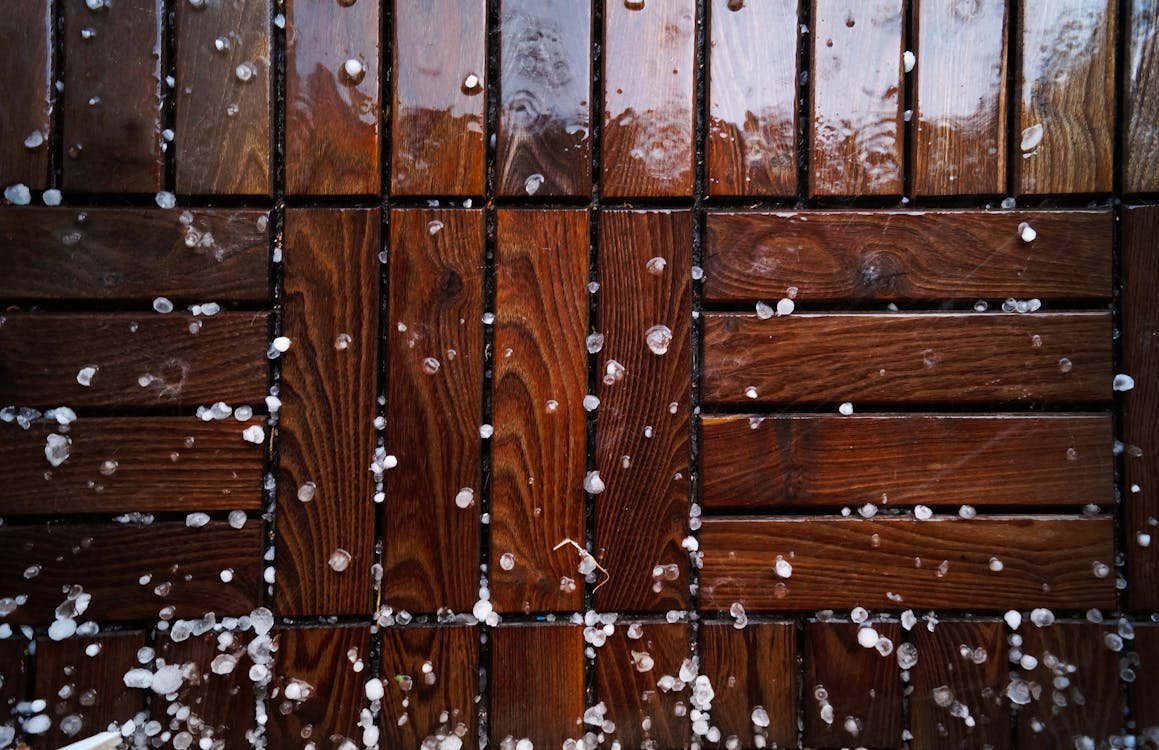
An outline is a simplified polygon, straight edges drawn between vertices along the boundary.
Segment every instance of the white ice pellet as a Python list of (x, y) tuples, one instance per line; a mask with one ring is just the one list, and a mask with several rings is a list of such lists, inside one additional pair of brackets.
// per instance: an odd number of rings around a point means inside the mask
[(602, 493), (605, 489), (605, 485), (600, 476), (599, 471), (590, 471), (585, 476), (583, 483), (583, 487), (585, 491), (591, 494), (597, 494)]
[(1131, 376), (1124, 374), (1118, 374), (1114, 376), (1112, 387), (1114, 391), (1121, 392), (1131, 391), (1135, 385), (1135, 381)]
[(44, 142), (44, 135), (39, 131), (32, 131), (24, 140), (24, 146), (29, 149), (35, 149), (40, 147)]
[(48, 635), (51, 640), (56, 641), (61, 641), (71, 637), (77, 632), (77, 624), (75, 620), (71, 618), (60, 618), (55, 620), (48, 628)]
[(914, 516), (919, 520), (929, 520), (932, 516), (932, 510), (927, 506), (918, 504), (914, 507)]
[(161, 667), (153, 674), (150, 686), (153, 692), (159, 695), (166, 695), (171, 694), (179, 690), (183, 682), (182, 665), (166, 665)]
[(1037, 608), (1032, 610), (1030, 617), (1032, 623), (1038, 627), (1046, 627), (1054, 623), (1055, 617), (1051, 610), (1044, 608)]
[(660, 256), (654, 256), (646, 262), (646, 268), (649, 273), (653, 275), (659, 275), (663, 273), (667, 265), (667, 262), (665, 258)]
[(59, 206), (62, 199), (61, 191), (57, 189), (46, 189), (42, 195), (42, 201), (47, 206)]
[(1017, 630), (1020, 626), (1022, 622), (1022, 614), (1016, 610), (1010, 610), (1005, 613), (1004, 618), (1007, 625), (1013, 630)]
[(176, 198), (173, 193), (166, 191), (161, 191), (155, 194), (155, 201), (158, 206), (163, 209), (173, 209), (176, 204)]
[(22, 183), (16, 183), (5, 188), (3, 192), (4, 198), (14, 205), (28, 205), (31, 200), (31, 195), (28, 187)]
[(123, 675), (123, 681), (126, 687), (137, 689), (147, 689), (151, 686), (152, 680), (152, 671), (142, 668), (132, 668)]
[(783, 578), (791, 578), (793, 568), (789, 561), (778, 555), (775, 561), (774, 569), (778, 577)]
[(659, 355), (663, 355), (668, 352), (673, 336), (671, 329), (665, 325), (659, 324), (648, 328), (645, 334), (646, 343), (650, 351), (654, 354)]
[(783, 298), (778, 301), (776, 308), (776, 316), (787, 316), (793, 313), (795, 309), (795, 304), (793, 300), (789, 298)]
[(1019, 224), (1018, 229), (1019, 235), (1022, 241), (1028, 243), (1033, 242), (1037, 237), (1037, 231), (1027, 222), (1023, 222)]
[(238, 80), (242, 82), (248, 82), (254, 76), (254, 68), (248, 63), (240, 63), (235, 69), (235, 75)]
[(490, 439), (494, 433), (494, 426), (488, 423), (483, 423), (485, 424), (480, 425), (479, 432), (481, 438), (486, 439)]
[(381, 700), (385, 694), (385, 690), (382, 681), (378, 678), (371, 678), (365, 685), (365, 693), (368, 700), (372, 701)]
[(536, 194), (545, 181), (544, 175), (537, 173), (533, 173), (526, 178), (524, 184), (525, 192), (530, 196)]
[(155, 311), (162, 314), (167, 314), (172, 312), (174, 308), (172, 301), (165, 297), (162, 296), (154, 298), (152, 306)]
[(869, 626), (859, 629), (857, 636), (859, 644), (864, 648), (871, 648), (875, 647), (880, 637), (876, 630)]
[(46, 436), (46, 443), (44, 451), (46, 458), (53, 467), (58, 467), (68, 460), (70, 453), (71, 439), (66, 436), (53, 433)]
[(853, 414), (854, 410), (853, 404), (850, 402), (844, 402), (839, 405), (838, 410), (841, 415), (845, 416), (849, 416)]
[(363, 77), (365, 70), (363, 63), (359, 60), (354, 58), (349, 58), (343, 64), (343, 71), (348, 78), (354, 81), (359, 81)]
[(774, 309), (764, 302), (758, 301), (755, 306), (757, 317), (762, 320), (766, 320), (772, 318), (774, 315)]
[(589, 354), (594, 354), (598, 353), (602, 350), (605, 340), (604, 335), (599, 333), (592, 333), (586, 337), (586, 348)]
[(264, 442), (265, 434), (263, 427), (259, 425), (251, 425), (244, 430), (242, 434), (243, 439), (249, 442), (260, 445)]
[(1020, 147), (1022, 152), (1031, 152), (1039, 146), (1043, 139), (1044, 135), (1044, 130), (1043, 125), (1039, 123), (1030, 126), (1022, 130)]
[(474, 504), (474, 490), (468, 487), (464, 487), (457, 493), (454, 499), (455, 505), (461, 509), (465, 509)]
[(281, 353), (285, 353), (291, 348), (292, 340), (285, 336), (278, 336), (273, 340), (272, 345), (275, 350)]
[(912, 72), (916, 63), (916, 56), (912, 51), (906, 50), (903, 54), (903, 59), (904, 69), (906, 73)]

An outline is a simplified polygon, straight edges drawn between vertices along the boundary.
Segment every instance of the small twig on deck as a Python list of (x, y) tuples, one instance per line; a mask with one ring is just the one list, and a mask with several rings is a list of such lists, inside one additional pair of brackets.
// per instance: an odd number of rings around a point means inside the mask
[(610, 579), (610, 573), (596, 561), (594, 557), (588, 551), (570, 538), (566, 538), (554, 547), (553, 552), (569, 544), (576, 548), (580, 555), (581, 559), (585, 557), (591, 558), (596, 568), (604, 574), (604, 579), (597, 584), (592, 590), (593, 594)]

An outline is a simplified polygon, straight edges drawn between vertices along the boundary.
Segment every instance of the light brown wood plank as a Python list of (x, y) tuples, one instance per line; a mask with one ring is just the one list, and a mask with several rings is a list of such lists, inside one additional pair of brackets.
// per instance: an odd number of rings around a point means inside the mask
[[(473, 627), (439, 625), (423, 627), (397, 627), (383, 629), (382, 663), (381, 678), (385, 688), (381, 724), (384, 747), (417, 748), (429, 737), (459, 736), (466, 750), (477, 747), (477, 710), (475, 699), (478, 688), (478, 656), (479, 632)], [(423, 670), (429, 663), (430, 671)]]
[[(807, 747), (825, 748), (858, 747), (896, 747), (900, 745), (902, 728), (902, 685), (895, 657), (883, 656), (874, 648), (863, 648), (858, 641), (858, 626), (850, 623), (813, 623), (805, 625), (804, 741)], [(895, 623), (872, 623), (879, 637), (888, 638), (896, 645), (900, 643), (901, 628)], [(833, 710), (832, 723), (825, 721), (822, 712), (826, 704)]]
[(0, 17), (0, 37), (6, 42), (0, 50), (0, 90), (6, 92), (0, 104), (0, 133), (5, 134), (0, 144), (0, 187), (22, 183), (35, 190), (48, 186), (49, 153), (51, 146), (51, 117), (55, 92), (53, 88), (54, 74), (51, 54), (53, 30), (53, 6), (49, 0), (32, 0), (27, 2), (11, 3)]
[[(218, 634), (212, 631), (200, 636), (191, 636), (182, 641), (175, 641), (163, 633), (158, 635), (155, 645), (157, 657), (169, 664), (182, 665), (186, 678), (173, 703), (154, 695), (151, 704), (151, 716), (175, 737), (185, 732), (192, 737), (195, 744), (205, 739), (225, 743), (224, 747), (244, 747), (248, 745), (247, 734), (255, 728), (255, 687), (249, 676), (253, 662), (247, 650), (247, 638), (236, 636), (228, 646), (221, 648)], [(215, 669), (215, 660), (219, 657), (232, 657), (235, 661), (231, 671), (220, 674)], [(135, 660), (113, 666), (125, 671), (138, 665)], [(224, 658), (219, 669), (226, 669)], [(188, 715), (181, 709), (188, 708)]]
[(663, 675), (677, 676), (684, 661), (691, 658), (691, 627), (686, 624), (640, 624), (640, 637), (632, 638), (628, 633), (631, 623), (620, 620), (606, 643), (596, 651), (596, 697), (607, 706), (606, 718), (615, 724), (615, 730), (606, 737), (609, 742), (619, 741), (622, 747), (640, 747), (651, 746), (669, 748), (687, 747), (691, 736), (689, 716), (677, 716), (676, 704), (687, 701), (688, 693), (659, 690), (657, 683)]
[(1130, 193), (1159, 191), (1159, 132), (1155, 129), (1159, 118), (1159, 41), (1156, 34), (1159, 23), (1159, 5), (1141, 0), (1130, 0), (1127, 27), (1124, 31), (1128, 54), (1121, 64), (1125, 66), (1126, 90), (1124, 94), (1125, 137), (1123, 143), (1123, 191)]
[(585, 707), (582, 627), (568, 625), (505, 625), (492, 630), (492, 651), (490, 725), (489, 735), (494, 746), (500, 746), (508, 736), (516, 740), (528, 738), (535, 747), (558, 747), (567, 739), (581, 738), (586, 729), (580, 723)]

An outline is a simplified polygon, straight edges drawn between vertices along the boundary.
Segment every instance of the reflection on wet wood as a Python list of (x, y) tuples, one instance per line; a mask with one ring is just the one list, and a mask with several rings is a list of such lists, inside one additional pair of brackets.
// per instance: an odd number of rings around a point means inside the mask
[(53, 16), (50, 0), (25, 0), (7, 4), (0, 16), (0, 37), (4, 42), (0, 47), (0, 91), (4, 92), (0, 105), (0, 179), (0, 189), (20, 182), (35, 190), (48, 186), (51, 114), (55, 97), (51, 53)]
[(476, 748), (478, 714), (475, 701), (479, 682), (478, 661), (479, 634), (476, 627), (440, 624), (436, 626), (397, 627), (383, 629), (381, 680), (385, 688), (381, 725), (385, 748), (421, 748), (428, 737), (456, 735), (461, 738), (463, 750)]
[[(885, 748), (898, 747), (903, 724), (901, 675), (894, 656), (883, 657), (875, 648), (864, 648), (858, 641), (858, 626), (853, 624), (813, 622), (805, 626), (804, 742), (807, 748), (842, 748), (851, 746)], [(878, 622), (871, 625), (880, 638), (888, 638), (895, 646), (901, 643), (901, 628), (895, 623)]]
[(1126, 132), (1123, 145), (1123, 191), (1130, 193), (1159, 191), (1159, 3), (1137, 0), (1130, 2), (1130, 13), (1125, 31), (1127, 42), (1127, 58), (1120, 63), (1127, 66), (1125, 72), (1126, 86), (1124, 108)]
[[(755, 736), (764, 736), (766, 747), (794, 747), (797, 739), (797, 693), (796, 664), (797, 646), (796, 629), (793, 623), (750, 623), (740, 630), (731, 623), (703, 623), (700, 629), (700, 645), (701, 673), (708, 676), (715, 691), (711, 714), (713, 724), (719, 727), (723, 737), (736, 736), (744, 748), (755, 747)], [(764, 709), (769, 721), (768, 727), (757, 727), (752, 719), (758, 707)]]
[(607, 736), (609, 742), (619, 742), (621, 747), (630, 748), (652, 747), (681, 748), (688, 746), (690, 735), (690, 719), (677, 713), (676, 705), (688, 699), (683, 692), (657, 690), (657, 681), (661, 675), (679, 675), (683, 661), (692, 658), (691, 627), (687, 624), (632, 624), (620, 619), (614, 632), (597, 652), (595, 670), (596, 695), (607, 707), (606, 719), (614, 723), (616, 729)]
[(585, 730), (580, 721), (585, 711), (583, 637), (581, 627), (569, 625), (541, 625), (507, 625), (496, 628), (492, 632), (490, 735), (493, 745), (500, 746), (508, 739), (528, 739), (534, 747), (552, 748), (561, 746), (565, 740), (581, 736)]

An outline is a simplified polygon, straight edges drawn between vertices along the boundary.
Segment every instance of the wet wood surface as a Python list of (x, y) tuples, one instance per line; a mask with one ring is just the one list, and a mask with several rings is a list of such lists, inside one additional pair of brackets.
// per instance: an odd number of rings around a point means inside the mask
[(509, 737), (515, 740), (528, 739), (534, 747), (554, 747), (583, 734), (581, 720), (585, 710), (583, 648), (582, 628), (568, 625), (506, 625), (492, 630), (492, 683), (490, 713), (490, 737), (500, 745)]
[(608, 707), (604, 718), (614, 723), (616, 728), (609, 738), (613, 742), (618, 740), (623, 747), (644, 747), (650, 743), (656, 747), (679, 748), (688, 746), (690, 735), (690, 720), (685, 716), (678, 716), (675, 706), (686, 698), (680, 692), (657, 689), (657, 682), (661, 675), (679, 675), (682, 663), (692, 657), (690, 625), (686, 624), (644, 624), (634, 627), (628, 622), (619, 622), (615, 631), (598, 651), (595, 672), (596, 695)]
[(1123, 63), (1126, 86), (1124, 97), (1125, 132), (1122, 171), (1124, 193), (1159, 192), (1159, 142), (1155, 125), (1159, 120), (1159, 99), (1155, 96), (1159, 87), (1159, 5), (1147, 2), (1130, 2), (1125, 33), (1128, 47), (1127, 58)]
[(29, 642), (19, 636), (0, 639), (0, 710), (5, 717), (10, 716), (14, 710), (17, 703), (26, 699), (29, 668), (27, 655)]
[[(884, 657), (874, 648), (864, 648), (859, 642), (857, 625), (846, 623), (815, 623), (805, 625), (804, 657), (805, 675), (804, 697), (805, 705), (804, 741), (808, 747), (837, 748), (853, 746), (872, 747), (896, 747), (903, 727), (901, 674), (893, 657)], [(900, 644), (901, 629), (896, 623), (871, 623), (880, 638), (887, 638), (895, 644)], [(832, 711), (832, 721), (825, 721), (829, 716), (826, 706)]]
[(458, 736), (467, 750), (477, 746), (477, 711), (475, 701), (479, 678), (477, 670), (479, 637), (476, 629), (468, 626), (440, 626), (389, 628), (383, 631), (381, 679), (385, 690), (382, 706), (383, 745), (387, 747), (420, 747), (426, 738)]
[(0, 37), (7, 41), (0, 53), (0, 87), (5, 93), (4, 102), (0, 103), (0, 133), (5, 134), (0, 148), (0, 187), (22, 182), (33, 190), (48, 186), (51, 139), (51, 117), (55, 95), (53, 84), (55, 72), (52, 65), (53, 13), (51, 0), (33, 0), (29, 2), (13, 3), (0, 18)]
[[(1159, 662), (1159, 628), (1153, 624), (1135, 625), (1135, 637), (1127, 655), (1129, 659), (1132, 652), (1138, 656), (1139, 664), (1132, 670), (1136, 677), (1141, 673), (1154, 669)], [(1139, 727), (1147, 728), (1159, 726), (1159, 693), (1141, 684), (1130, 684), (1132, 715)]]
[[(755, 747), (756, 736), (764, 737), (766, 747), (794, 747), (797, 739), (797, 633), (794, 624), (787, 623), (749, 623), (739, 630), (731, 623), (704, 623), (700, 630), (701, 672), (709, 677), (716, 693), (712, 706), (712, 719), (724, 737), (736, 736), (743, 747)], [(757, 726), (753, 719), (758, 707), (764, 709), (769, 723), (766, 727)]]
[[(151, 717), (176, 736), (186, 732), (196, 743), (208, 738), (210, 742), (224, 741), (226, 747), (245, 746), (246, 736), (255, 722), (256, 691), (249, 675), (253, 662), (247, 650), (246, 639), (235, 633), (222, 639), (212, 631), (203, 635), (195, 635), (179, 641), (161, 634), (155, 642), (156, 658), (168, 664), (180, 665), (188, 674), (173, 703), (155, 699), (150, 702)], [(226, 671), (229, 657), (235, 660), (232, 670)], [(189, 708), (187, 714), (174, 706)]]

